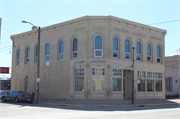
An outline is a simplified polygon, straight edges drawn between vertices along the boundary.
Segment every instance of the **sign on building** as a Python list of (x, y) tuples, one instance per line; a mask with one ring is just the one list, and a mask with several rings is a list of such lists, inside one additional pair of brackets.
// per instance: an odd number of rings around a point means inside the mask
[(0, 73), (9, 73), (9, 67), (0, 67)]

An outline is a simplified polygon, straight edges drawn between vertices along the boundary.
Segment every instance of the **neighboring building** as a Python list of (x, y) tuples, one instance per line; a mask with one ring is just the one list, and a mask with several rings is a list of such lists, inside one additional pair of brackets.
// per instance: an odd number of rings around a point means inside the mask
[(0, 85), (1, 83), (0, 88), (0, 90), (10, 90), (11, 84), (11, 80), (0, 80)]
[[(130, 21), (111, 16), (87, 16), (42, 28), (41, 30), (40, 51), (40, 99), (62, 99), (66, 100), (81, 99), (107, 99), (105, 100), (118, 99), (131, 98), (132, 86), (131, 82), (132, 80), (132, 71), (129, 69), (132, 63), (133, 55), (132, 45), (136, 46), (134, 53), (135, 64), (134, 79), (134, 89), (135, 99), (165, 98), (165, 80), (164, 51), (164, 39), (167, 31), (156, 28)], [(36, 30), (30, 31), (11, 36), (13, 43), (12, 68), (12, 74), (11, 89), (21, 90), (25, 90), (31, 93), (36, 91), (37, 60), (37, 37), (38, 35)]]
[(165, 82), (166, 95), (172, 96), (176, 96), (179, 95), (180, 90), (179, 86), (180, 88), (180, 55), (175, 55), (177, 56), (173, 56), (165, 57), (165, 70), (166, 84)]

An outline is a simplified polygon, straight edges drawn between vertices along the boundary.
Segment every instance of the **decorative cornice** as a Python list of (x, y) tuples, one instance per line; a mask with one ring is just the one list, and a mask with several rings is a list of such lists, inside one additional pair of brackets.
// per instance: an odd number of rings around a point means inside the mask
[[(109, 23), (109, 22), (117, 24), (124, 25), (131, 28), (138, 28), (144, 30), (150, 31), (152, 30), (157, 33), (163, 33), (161, 34), (166, 35), (166, 30), (164, 30), (153, 27), (146, 25), (145, 25), (135, 22), (123, 19), (112, 16), (86, 16), (82, 17), (75, 19), (60, 23), (45, 27), (41, 28), (41, 32), (44, 31), (49, 31), (64, 28), (69, 27), (80, 24), (85, 23), (90, 23), (92, 22), (97, 23), (101, 22), (105, 23), (105, 22)], [(31, 31), (30, 31), (14, 35), (11, 35), (11, 38), (12, 40), (19, 37), (23, 37), (27, 35), (37, 33), (37, 30), (33, 30)]]

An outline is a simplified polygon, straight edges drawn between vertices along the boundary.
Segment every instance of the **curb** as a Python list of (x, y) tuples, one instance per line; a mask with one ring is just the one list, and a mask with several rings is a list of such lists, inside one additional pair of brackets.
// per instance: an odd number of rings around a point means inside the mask
[(61, 104), (57, 104), (45, 103), (44, 105), (57, 106), (64, 106), (75, 107), (79, 107), (79, 105), (71, 105)]
[(152, 106), (156, 106), (169, 105), (176, 105), (180, 104), (180, 103), (165, 103), (161, 104), (148, 104), (134, 105), (123, 105), (123, 107), (143, 107)]

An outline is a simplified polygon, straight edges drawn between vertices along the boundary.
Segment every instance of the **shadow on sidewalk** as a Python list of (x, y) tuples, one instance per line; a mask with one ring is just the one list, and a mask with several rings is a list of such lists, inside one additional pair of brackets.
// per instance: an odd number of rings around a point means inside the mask
[[(140, 106), (132, 107), (123, 107), (123, 105), (131, 105), (131, 100), (106, 101), (92, 101), (94, 100), (86, 101), (77, 100), (75, 101), (66, 101), (48, 100), (39, 100), (39, 102), (37, 105), (34, 101), (32, 104), (22, 102), (18, 103), (14, 103), (13, 101), (2, 102), (0, 103), (7, 104), (12, 104), (22, 106), (40, 107), (45, 108), (63, 109), (69, 110), (73, 110), (90, 111), (127, 111), (144, 110), (149, 110), (160, 109), (175, 108), (179, 108), (180, 106), (180, 105), (176, 104), (175, 103), (179, 102), (180, 100), (179, 99), (169, 100), (164, 99), (162, 100), (155, 99), (149, 100), (140, 100), (140, 99), (134, 101), (134, 105), (138, 105)], [(143, 106), (141, 105), (154, 104), (167, 104), (169, 103), (173, 104), (172, 105), (168, 105), (150, 106)], [(48, 103), (53, 105), (45, 105), (43, 104), (47, 104)], [(96, 106), (98, 105), (101, 107), (93, 107)], [(78, 107), (73, 106), (75, 105), (78, 105)], [(58, 105), (60, 106), (57, 106)]]

